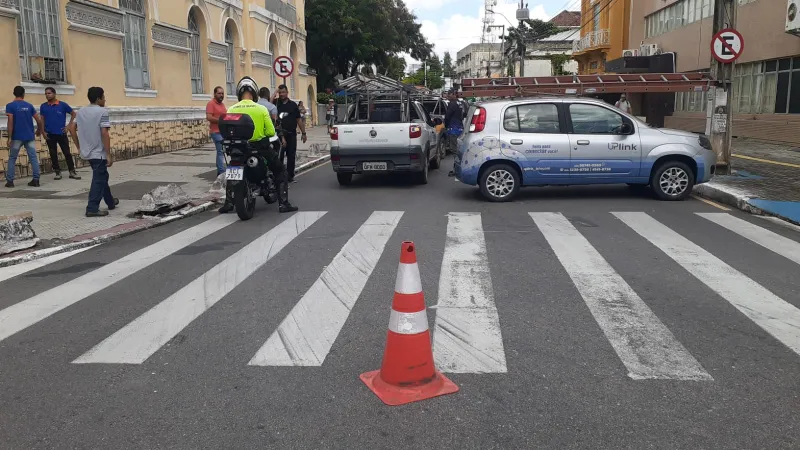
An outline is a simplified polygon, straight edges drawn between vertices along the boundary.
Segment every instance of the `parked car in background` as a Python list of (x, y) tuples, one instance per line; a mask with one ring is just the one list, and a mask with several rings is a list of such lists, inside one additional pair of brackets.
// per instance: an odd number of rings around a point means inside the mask
[(491, 101), (472, 105), (467, 115), (467, 125), (460, 140), (454, 167), (455, 178), (466, 184), (478, 186), (486, 199), (495, 202), (511, 201), (523, 186), (617, 184), (649, 186), (660, 200), (684, 200), (691, 194), (694, 185), (709, 181), (714, 176), (716, 157), (706, 136), (677, 130), (652, 128), (635, 117), (622, 112), (601, 101), (587, 98), (537, 97), (527, 99)]

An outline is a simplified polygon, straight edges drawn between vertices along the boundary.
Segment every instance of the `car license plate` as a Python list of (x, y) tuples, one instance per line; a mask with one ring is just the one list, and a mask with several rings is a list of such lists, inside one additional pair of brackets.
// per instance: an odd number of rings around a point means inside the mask
[(243, 167), (229, 167), (226, 171), (226, 180), (234, 180), (234, 181), (243, 179)]
[(362, 163), (362, 170), (367, 171), (383, 171), (387, 170), (387, 163), (383, 162), (366, 162)]

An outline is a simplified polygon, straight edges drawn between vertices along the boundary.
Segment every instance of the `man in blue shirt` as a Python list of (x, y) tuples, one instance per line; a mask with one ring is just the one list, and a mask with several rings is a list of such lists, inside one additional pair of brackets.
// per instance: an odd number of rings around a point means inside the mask
[(76, 173), (65, 126), (67, 113), (70, 115), (70, 124), (74, 121), (76, 114), (68, 103), (59, 101), (56, 97), (56, 90), (52, 87), (45, 88), (45, 95), (47, 102), (41, 104), (39, 112), (42, 118), (44, 125), (44, 136), (49, 149), (52, 166), (55, 173), (55, 180), (62, 179), (58, 155), (58, 147), (60, 146), (66, 162), (69, 172), (69, 178), (78, 180), (82, 179)]
[[(24, 100), (25, 92), (24, 87), (16, 86), (13, 91), (15, 97), (14, 101), (6, 105), (5, 110), (8, 117), (8, 140), (7, 145), (10, 150), (6, 173), (7, 182), (5, 187), (13, 189), (16, 162), (20, 149), (24, 145), (26, 149), (33, 173), (33, 179), (27, 186), (39, 187), (40, 170), (35, 145), (35, 137), (40, 136), (43, 129), (41, 118), (32, 105)], [(38, 129), (34, 130), (33, 121), (37, 122)]]

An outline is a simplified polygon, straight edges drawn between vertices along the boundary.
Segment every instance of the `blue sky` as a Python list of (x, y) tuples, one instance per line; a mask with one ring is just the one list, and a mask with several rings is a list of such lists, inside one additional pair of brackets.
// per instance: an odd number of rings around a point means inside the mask
[[(484, 0), (404, 0), (407, 7), (417, 15), (418, 20), (422, 25), (422, 31), (429, 41), (435, 44), (435, 51), (441, 57), (445, 51), (450, 51), (454, 59), (457, 51), (471, 43), (480, 42), (481, 34), (481, 20), (484, 15)], [(531, 18), (535, 19), (548, 20), (564, 9), (575, 10), (580, 10), (580, 0), (527, 0)], [(496, 13), (501, 13), (513, 23), (516, 23), (515, 14), (519, 2), (512, 0), (489, 0), (497, 2), (493, 9)], [(499, 14), (495, 14), (495, 25), (504, 25), (509, 26), (509, 22)], [(407, 63), (416, 62), (407, 56)], [(500, 29), (496, 29), (496, 36), (500, 35)], [(495, 38), (495, 42), (499, 42), (499, 38)]]

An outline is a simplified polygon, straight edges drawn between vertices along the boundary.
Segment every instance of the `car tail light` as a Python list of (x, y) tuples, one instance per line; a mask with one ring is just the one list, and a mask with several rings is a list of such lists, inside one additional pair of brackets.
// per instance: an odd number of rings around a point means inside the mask
[(330, 136), (331, 140), (338, 140), (338, 128), (336, 127), (332, 127), (330, 131)]
[(331, 157), (331, 161), (336, 162), (340, 161), (340, 156), (338, 155), (332, 155)]
[(483, 107), (478, 107), (474, 112), (472, 118), (471, 117), (470, 130), (469, 128), (470, 133), (478, 133), (483, 131), (485, 127), (486, 121), (486, 111)]
[(422, 133), (422, 128), (418, 125), (411, 125), (409, 128), (409, 137), (413, 139), (413, 138), (417, 138), (421, 137)]
[(410, 159), (412, 160), (416, 160), (420, 159), (420, 156), (417, 154), (412, 153), (411, 155), (410, 153)]

